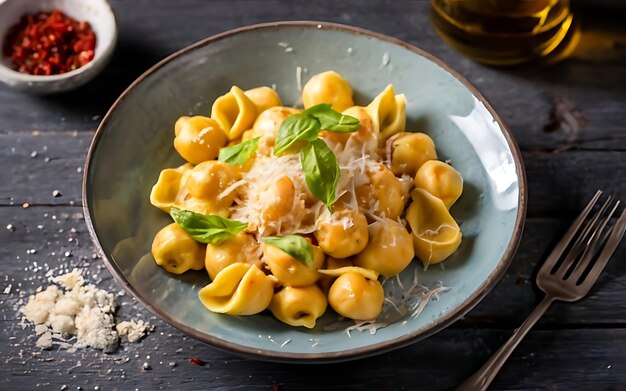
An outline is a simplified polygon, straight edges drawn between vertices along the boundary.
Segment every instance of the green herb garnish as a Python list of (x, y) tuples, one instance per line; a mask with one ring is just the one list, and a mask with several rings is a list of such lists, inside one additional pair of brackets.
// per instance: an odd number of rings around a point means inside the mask
[(206, 215), (187, 210), (183, 210), (173, 207), (171, 209), (170, 214), (174, 220), (190, 237), (199, 242), (209, 244), (217, 244), (233, 237), (246, 228), (248, 224), (233, 220), (228, 219), (215, 215)]
[(335, 156), (323, 140), (317, 139), (304, 147), (301, 151), (301, 162), (305, 177), (307, 186), (313, 195), (326, 204), (327, 208), (332, 212), (330, 208), (336, 197), (336, 189), (340, 174), (340, 170)]
[(226, 163), (232, 166), (237, 165), (241, 165), (245, 164), (252, 154), (257, 150), (260, 137), (256, 137), (233, 146), (227, 148), (223, 148), (220, 150), (218, 160)]
[(354, 132), (360, 128), (359, 120), (353, 117), (342, 114), (332, 109), (330, 104), (319, 104), (308, 109), (298, 114), (291, 115), (284, 120), (279, 129), (274, 148), (274, 154), (279, 156), (289, 151), (291, 147), (297, 145), (298, 142), (311, 142), (317, 139), (319, 134), (322, 130), (326, 130), (334, 132)]

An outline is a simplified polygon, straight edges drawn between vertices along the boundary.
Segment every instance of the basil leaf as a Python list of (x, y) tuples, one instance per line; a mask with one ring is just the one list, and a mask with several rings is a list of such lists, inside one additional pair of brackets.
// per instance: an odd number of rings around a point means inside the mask
[(322, 130), (344, 133), (357, 131), (360, 127), (360, 123), (357, 118), (347, 115), (342, 114), (332, 109), (330, 104), (319, 104), (308, 109), (301, 113), (314, 117), (320, 122), (320, 126)]
[(340, 174), (340, 170), (335, 156), (322, 139), (316, 139), (305, 146), (301, 151), (301, 162), (305, 176), (307, 186), (313, 195), (326, 204), (329, 209), (336, 197), (336, 189)]
[(299, 141), (312, 141), (317, 139), (318, 135), (321, 130), (319, 121), (312, 117), (311, 117), (302, 113), (289, 116), (281, 123), (274, 147), (274, 154), (278, 156), (285, 153), (291, 147)]
[(248, 224), (233, 220), (228, 219), (215, 215), (206, 215), (187, 210), (183, 210), (173, 207), (170, 212), (171, 216), (180, 227), (192, 238), (200, 243), (215, 244), (222, 242), (233, 237), (246, 228)]
[(297, 235), (286, 235), (284, 236), (270, 236), (262, 239), (263, 242), (274, 246), (288, 254), (303, 264), (308, 265), (313, 262), (313, 250), (311, 245), (304, 237)]
[(226, 163), (232, 166), (237, 165), (243, 165), (258, 148), (258, 142), (261, 137), (258, 137), (245, 141), (233, 146), (227, 148), (223, 148), (220, 150), (218, 160)]

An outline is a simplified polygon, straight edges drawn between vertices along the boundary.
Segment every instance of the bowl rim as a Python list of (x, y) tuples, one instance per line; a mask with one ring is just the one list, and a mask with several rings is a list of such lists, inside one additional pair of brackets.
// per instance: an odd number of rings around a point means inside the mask
[[(0, 61), (0, 81), (4, 80), (9, 81), (24, 83), (42, 84), (53, 83), (73, 78), (84, 73), (88, 72), (94, 68), (98, 68), (101, 62), (104, 64), (108, 62), (115, 48), (118, 38), (118, 33), (117, 18), (111, 4), (106, 0), (95, 0), (102, 3), (106, 11), (106, 17), (111, 18), (113, 29), (110, 39), (103, 42), (101, 50), (95, 52), (94, 58), (82, 67), (73, 70), (65, 73), (48, 75), (34, 75), (17, 71)], [(12, 0), (0, 0), (0, 9), (10, 3)], [(5, 38), (1, 35), (5, 31), (0, 31), (0, 41)], [(0, 57), (4, 57), (4, 53), (0, 53)], [(65, 12), (67, 11), (61, 8), (61, 11)], [(102, 69), (95, 69), (98, 71)], [(1, 46), (3, 42), (0, 42)]]
[[(503, 276), (512, 262), (521, 238), (526, 217), (527, 197), (527, 184), (525, 170), (520, 150), (512, 134), (487, 100), (469, 81), (439, 58), (413, 45), (391, 36), (358, 27), (328, 22), (301, 20), (303, 21), (284, 21), (255, 24), (231, 29), (206, 38), (173, 53), (150, 68), (135, 80), (116, 100), (103, 118), (95, 134), (87, 154), (83, 176), (82, 196), (83, 212), (89, 233), (96, 249), (109, 271), (121, 286), (155, 315), (188, 335), (217, 349), (260, 360), (295, 363), (325, 363), (351, 360), (376, 355), (406, 346), (435, 334), (462, 317), (479, 303), (493, 288)], [(92, 159), (101, 136), (110, 116), (136, 86), (149, 76), (169, 62), (198, 48), (237, 34), (257, 30), (280, 29), (285, 27), (297, 27), (327, 29), (358, 35), (364, 35), (400, 46), (438, 65), (464, 85), (487, 109), (496, 121), (511, 151), (515, 163), (519, 189), (518, 207), (515, 224), (510, 240), (499, 262), (475, 292), (450, 312), (429, 325), (416, 329), (397, 338), (361, 347), (333, 352), (317, 353), (302, 353), (282, 352), (250, 347), (222, 339), (196, 330), (174, 319), (144, 299), (126, 279), (117, 265), (109, 260), (100, 244), (91, 219), (88, 200), (89, 191), (88, 184)]]

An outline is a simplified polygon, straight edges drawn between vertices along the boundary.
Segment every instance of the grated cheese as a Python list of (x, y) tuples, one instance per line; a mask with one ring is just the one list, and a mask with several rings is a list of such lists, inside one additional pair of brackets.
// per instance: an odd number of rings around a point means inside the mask
[[(56, 344), (61, 348), (77, 349), (88, 346), (108, 352), (114, 351), (119, 343), (119, 333), (114, 329), (115, 325), (114, 315), (116, 307), (114, 295), (91, 284), (86, 285), (81, 273), (77, 268), (73, 271), (51, 279), (54, 284), (38, 291), (20, 310), (24, 315), (25, 319), (35, 324), (35, 334), (40, 336), (35, 345), (46, 350)], [(131, 321), (136, 327), (131, 330), (121, 326), (124, 333), (128, 334), (130, 342), (136, 341), (144, 335), (149, 326), (142, 321), (138, 323)], [(72, 345), (65, 342), (72, 337), (76, 337), (76, 342)], [(133, 341), (129, 335), (133, 330)]]

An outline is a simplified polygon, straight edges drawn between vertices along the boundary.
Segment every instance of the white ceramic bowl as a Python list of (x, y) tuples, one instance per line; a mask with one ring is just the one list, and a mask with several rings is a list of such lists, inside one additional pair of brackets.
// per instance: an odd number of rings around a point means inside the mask
[(40, 94), (57, 93), (67, 91), (79, 87), (95, 77), (106, 66), (112, 55), (117, 39), (117, 28), (114, 13), (106, 0), (0, 0), (0, 42), (4, 43), (5, 38), (9, 28), (16, 24), (23, 15), (56, 9), (60, 10), (77, 21), (89, 21), (96, 36), (96, 45), (94, 59), (84, 66), (75, 70), (63, 74), (46, 76), (37, 76), (18, 72), (12, 69), (10, 61), (4, 54), (0, 52), (0, 81), (17, 89), (32, 93)]

